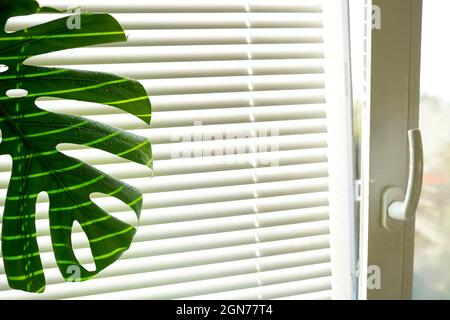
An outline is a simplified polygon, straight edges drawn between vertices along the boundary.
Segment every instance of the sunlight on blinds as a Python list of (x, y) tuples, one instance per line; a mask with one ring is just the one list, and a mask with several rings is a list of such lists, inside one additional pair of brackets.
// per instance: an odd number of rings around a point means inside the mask
[[(116, 126), (148, 138), (152, 143), (155, 161), (153, 171), (101, 151), (71, 144), (59, 145), (60, 151), (95, 165), (99, 169), (141, 189), (144, 193), (144, 203), (137, 234), (131, 247), (119, 260), (92, 280), (81, 283), (64, 283), (53, 256), (49, 231), (46, 199), (38, 199), (36, 220), (38, 238), (47, 284), (46, 293), (39, 295), (10, 290), (0, 261), (0, 299), (57, 299), (61, 298), (166, 299), (192, 298), (221, 299), (311, 299), (350, 298), (348, 288), (334, 288), (333, 277), (350, 278), (351, 270), (347, 266), (344, 274), (336, 265), (349, 259), (341, 244), (329, 244), (348, 231), (329, 225), (336, 219), (349, 224), (349, 211), (336, 218), (330, 212), (339, 208), (330, 205), (330, 191), (336, 189), (351, 189), (352, 183), (331, 177), (333, 170), (345, 175), (348, 168), (339, 169), (329, 157), (331, 133), (329, 109), (339, 107), (329, 104), (325, 60), (323, 1), (207, 0), (180, 1), (170, 0), (139, 1), (63, 0), (39, 0), (40, 4), (72, 12), (109, 12), (122, 24), (128, 36), (127, 42), (55, 52), (29, 59), (28, 64), (109, 72), (138, 79), (146, 89), (153, 106), (152, 128), (115, 108), (96, 104), (48, 98), (38, 100), (38, 106), (50, 111), (79, 115)], [(135, 224), (134, 217), (123, 204), (103, 195), (92, 195), (96, 203), (116, 217)], [(11, 18), (8, 24), (9, 32), (61, 17), (60, 13)], [(93, 259), (80, 227), (76, 225), (72, 239), (80, 263), (88, 263)], [(0, 205), (3, 205), (10, 174), (10, 163), (3, 159), (0, 163)], [(344, 155), (350, 147), (345, 139), (339, 147)], [(336, 126), (348, 126), (344, 120)], [(344, 156), (340, 162), (349, 160)]]

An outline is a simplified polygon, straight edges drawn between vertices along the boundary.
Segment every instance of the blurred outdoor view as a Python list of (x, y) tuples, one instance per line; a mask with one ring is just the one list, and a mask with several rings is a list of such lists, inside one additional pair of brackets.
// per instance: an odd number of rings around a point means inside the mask
[(415, 258), (413, 299), (450, 299), (450, 59), (450, 41), (446, 40), (450, 31), (450, 0), (423, 0), (422, 69), (422, 89), (420, 123), (424, 144), (425, 168), (422, 197), (420, 202), (416, 220)]

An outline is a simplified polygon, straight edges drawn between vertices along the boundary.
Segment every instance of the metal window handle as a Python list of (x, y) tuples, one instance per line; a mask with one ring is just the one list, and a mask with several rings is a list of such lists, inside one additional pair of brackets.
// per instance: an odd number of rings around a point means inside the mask
[(414, 129), (409, 131), (408, 130), (409, 153), (409, 172), (406, 192), (399, 188), (390, 188), (386, 189), (383, 195), (383, 204), (382, 223), (387, 229), (387, 217), (397, 220), (406, 221), (415, 215), (421, 194), (423, 174), (423, 149), (420, 129)]

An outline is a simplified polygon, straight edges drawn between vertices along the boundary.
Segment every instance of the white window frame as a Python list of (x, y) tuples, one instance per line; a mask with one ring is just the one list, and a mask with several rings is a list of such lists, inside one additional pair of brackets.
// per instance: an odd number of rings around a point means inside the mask
[[(394, 186), (406, 189), (408, 165), (408, 150), (407, 131), (418, 127), (419, 101), (421, 26), (422, 0), (372, 0), (372, 4), (381, 8), (381, 30), (372, 30), (371, 49), (367, 50), (371, 57), (371, 74), (367, 77), (370, 96), (368, 105), (363, 111), (362, 138), (362, 189), (360, 247), (360, 266), (359, 299), (410, 299), (412, 290), (415, 219), (404, 222), (389, 220), (390, 230), (386, 230), (381, 223), (381, 205), (382, 193), (387, 187)], [(380, 272), (380, 287), (369, 289), (367, 277), (373, 277), (377, 268)]]

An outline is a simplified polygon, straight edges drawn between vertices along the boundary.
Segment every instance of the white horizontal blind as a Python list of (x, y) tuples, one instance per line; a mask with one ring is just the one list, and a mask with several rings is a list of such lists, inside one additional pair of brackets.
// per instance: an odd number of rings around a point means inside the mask
[[(154, 172), (98, 150), (62, 144), (61, 151), (86, 161), (100, 169), (140, 188), (145, 193), (142, 218), (133, 244), (120, 260), (99, 274), (97, 278), (83, 283), (64, 283), (56, 266), (51, 247), (45, 198), (38, 203), (37, 232), (47, 283), (46, 293), (39, 295), (10, 290), (0, 261), (0, 299), (84, 298), (193, 299), (350, 298), (351, 259), (351, 205), (350, 190), (351, 165), (347, 156), (350, 148), (348, 113), (345, 102), (345, 79), (342, 66), (328, 58), (327, 54), (344, 63), (344, 57), (330, 48), (343, 49), (342, 39), (335, 39), (336, 43), (325, 44), (323, 3), (319, 0), (288, 0), (278, 1), (252, 0), (194, 0), (190, 1), (156, 0), (151, 1), (41, 0), (40, 4), (64, 9), (81, 6), (82, 11), (109, 12), (122, 24), (128, 36), (128, 42), (62, 51), (32, 58), (29, 63), (110, 72), (138, 79), (148, 91), (153, 107), (152, 128), (114, 108), (81, 102), (50, 99), (39, 102), (39, 106), (53, 111), (80, 115), (111, 124), (149, 138), (154, 152)], [(127, 207), (110, 198), (98, 197), (96, 202), (116, 216), (130, 223), (136, 223)], [(59, 17), (52, 13), (11, 19), (8, 26), (11, 31)], [(90, 263), (88, 244), (79, 227), (72, 238), (80, 263)], [(9, 176), (9, 162), (0, 161), (0, 205), (3, 205)]]

